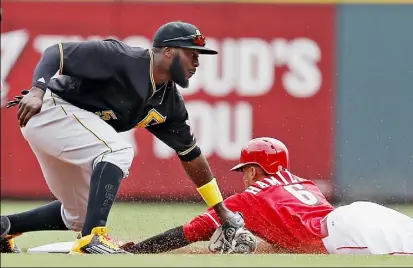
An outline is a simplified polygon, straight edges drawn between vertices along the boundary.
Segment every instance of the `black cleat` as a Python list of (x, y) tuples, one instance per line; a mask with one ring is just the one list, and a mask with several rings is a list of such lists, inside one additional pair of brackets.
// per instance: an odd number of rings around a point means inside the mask
[(1, 234), (0, 241), (4, 239), (8, 234), (10, 230), (10, 220), (5, 216), (1, 216), (1, 220), (0, 218), (1, 224)]
[(5, 216), (1, 216), (1, 226), (0, 249), (0, 253), (21, 253), (21, 251), (19, 247), (18, 248), (16, 244), (15, 245), (14, 238), (19, 235), (8, 235), (8, 234), (10, 230), (10, 223), (9, 219)]
[(20, 253), (22, 252), (20, 248), (15, 244), (14, 239), (17, 235), (15, 236), (7, 236), (3, 239), (0, 242), (0, 253)]

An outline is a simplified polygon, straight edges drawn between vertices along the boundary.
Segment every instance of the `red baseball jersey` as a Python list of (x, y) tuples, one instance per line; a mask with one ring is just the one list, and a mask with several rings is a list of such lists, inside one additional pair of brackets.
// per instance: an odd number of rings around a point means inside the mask
[[(288, 171), (281, 171), (265, 178), (248, 187), (245, 191), (227, 198), (224, 202), (230, 210), (240, 212), (244, 215), (245, 224), (247, 229), (266, 242), (293, 253), (327, 253), (322, 241), (321, 220), (334, 209), (318, 188), (312, 181), (301, 178), (292, 174)], [(213, 209), (208, 209), (205, 213), (192, 219), (189, 223), (184, 225), (184, 235), (189, 242), (208, 241), (218, 226), (219, 221), (217, 215)]]

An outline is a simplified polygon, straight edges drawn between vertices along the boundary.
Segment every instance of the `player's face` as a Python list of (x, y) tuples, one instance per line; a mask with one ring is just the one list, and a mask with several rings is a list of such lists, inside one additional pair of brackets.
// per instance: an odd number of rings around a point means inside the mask
[(181, 62), (185, 71), (186, 74), (186, 78), (189, 79), (196, 71), (196, 69), (199, 65), (199, 51), (192, 49), (188, 49), (184, 48), (180, 50), (181, 52)]
[(185, 66), (183, 62), (182, 52), (181, 49), (176, 49), (176, 48), (172, 50), (173, 54), (171, 64), (169, 70), (171, 77), (172, 80), (180, 86), (186, 89), (189, 85), (188, 75), (186, 69), (185, 71)]
[(196, 71), (196, 69), (199, 65), (199, 61), (198, 59), (199, 55), (199, 51), (191, 49), (180, 48), (178, 49), (173, 49), (173, 54), (171, 63), (170, 68), (170, 72), (173, 81), (177, 83), (180, 87), (187, 88), (189, 85), (189, 79)]

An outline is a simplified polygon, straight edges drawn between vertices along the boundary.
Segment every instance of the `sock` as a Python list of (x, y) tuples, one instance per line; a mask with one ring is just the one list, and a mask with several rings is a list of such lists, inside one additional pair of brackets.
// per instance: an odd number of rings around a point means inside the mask
[(99, 226), (99, 227), (106, 226), (107, 219), (114, 201), (115, 201), (123, 176), (123, 172), (120, 168), (113, 164), (108, 162), (99, 162), (95, 167), (91, 177), (89, 197), (86, 218), (81, 234), (86, 235), (90, 234), (92, 229)]
[(25, 212), (9, 215), (7, 217), (10, 221), (10, 228), (9, 235), (13, 235), (21, 233), (34, 231), (55, 230), (68, 230), (62, 219), (61, 214), (61, 202), (57, 200), (45, 205)]

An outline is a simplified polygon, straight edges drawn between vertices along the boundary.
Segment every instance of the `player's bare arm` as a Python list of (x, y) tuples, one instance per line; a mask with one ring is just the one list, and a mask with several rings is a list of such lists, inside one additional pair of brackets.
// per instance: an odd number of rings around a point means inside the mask
[(176, 88), (171, 88), (168, 97), (174, 100), (174, 107), (172, 115), (175, 119), (162, 124), (157, 124), (146, 127), (149, 131), (175, 151), (181, 161), (182, 165), (188, 176), (197, 188), (197, 190), (209, 208), (213, 208), (216, 212), (224, 228), (233, 228), (237, 229), (244, 226), (244, 221), (240, 214), (235, 213), (227, 209), (223, 203), (223, 199), (216, 179), (212, 173), (209, 164), (202, 154), (201, 149), (197, 146), (196, 141), (189, 124), (188, 115), (182, 96)]
[[(187, 161), (181, 161), (182, 164), (187, 174), (191, 179), (195, 185), (199, 188), (210, 183), (214, 183), (215, 180), (208, 163), (204, 156), (201, 153), (198, 157), (191, 161), (185, 162)], [(213, 207), (219, 217), (221, 222), (225, 222), (229, 218), (233, 217), (234, 213), (226, 208), (225, 204), (222, 201), (222, 199), (220, 192), (218, 197), (221, 197), (221, 201), (215, 205)], [(219, 191), (218, 186), (215, 190)]]

